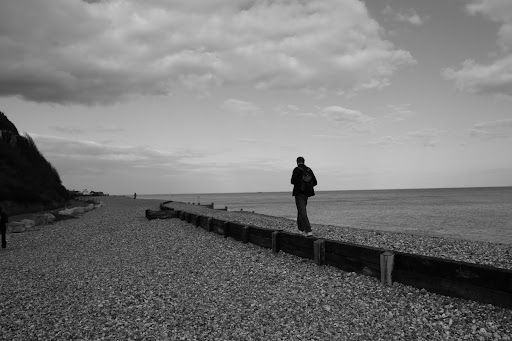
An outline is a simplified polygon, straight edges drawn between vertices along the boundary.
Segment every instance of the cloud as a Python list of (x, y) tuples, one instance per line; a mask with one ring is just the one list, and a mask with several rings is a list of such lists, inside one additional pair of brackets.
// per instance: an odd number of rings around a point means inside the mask
[(465, 7), (471, 15), (481, 14), (501, 25), (498, 34), (498, 44), (501, 49), (501, 56), (489, 64), (481, 64), (469, 59), (463, 62), (459, 69), (453, 68), (448, 68), (442, 71), (442, 74), (446, 79), (454, 81), (459, 89), (466, 92), (478, 94), (504, 96), (508, 97), (512, 96), (512, 1), (506, 0), (474, 0)]
[(474, 0), (466, 6), (467, 11), (472, 15), (481, 14), (502, 25), (501, 26), (498, 35), (498, 42), (502, 48), (509, 50), (512, 46), (512, 2), (508, 0)]
[(407, 119), (410, 118), (415, 115), (415, 112), (410, 109), (410, 104), (404, 104), (402, 105), (388, 105), (389, 113), (384, 117), (386, 117), (394, 121), (402, 121)]
[(85, 132), (93, 130), (93, 131), (103, 133), (107, 133), (124, 132), (125, 129), (117, 127), (111, 127), (96, 125), (98, 126), (84, 128), (86, 127), (68, 126), (63, 126), (53, 125), (48, 127), (53, 131), (65, 134), (84, 134)]
[(434, 147), (438, 145), (440, 141), (439, 138), (441, 134), (445, 133), (445, 131), (437, 129), (431, 128), (426, 128), (421, 130), (407, 133), (407, 138), (418, 141), (422, 145), (425, 147)]
[(351, 125), (365, 124), (370, 122), (375, 119), (371, 117), (366, 115), (359, 111), (346, 108), (339, 106), (330, 106), (321, 110), (319, 116), (323, 117), (331, 121), (339, 123), (343, 125)]
[(493, 63), (489, 65), (478, 64), (471, 60), (466, 60), (460, 69), (456, 70), (449, 68), (444, 70), (442, 74), (447, 79), (454, 81), (459, 89), (469, 93), (489, 95), (495, 95), (508, 97), (512, 96), (512, 54), (504, 58), (497, 60)]
[(470, 137), (489, 139), (512, 138), (512, 119), (504, 119), (502, 120), (488, 121), (484, 122), (480, 122), (476, 123), (470, 131)]
[(386, 148), (395, 146), (402, 145), (406, 142), (405, 141), (403, 137), (384, 136), (370, 141), (365, 145), (371, 147), (375, 146), (377, 147)]
[(257, 116), (262, 110), (255, 104), (250, 102), (234, 99), (230, 99), (225, 101), (222, 105), (222, 109), (226, 110), (232, 113), (238, 114), (242, 116)]
[(98, 104), (111, 103), (133, 95), (167, 95), (183, 90), (208, 94), (210, 89), (227, 85), (245, 86), (261, 89), (282, 88), (314, 92), (362, 90), (389, 84), (391, 77), (401, 65), (416, 63), (408, 51), (398, 49), (389, 41), (382, 38), (383, 30), (369, 14), (363, 2), (359, 0), (266, 1), (262, 0), (178, 0), (174, 1), (154, 0), (141, 1), (131, 0), (86, 1), (74, 0), (18, 0), (3, 2), (0, 20), (0, 96), (20, 96), (28, 100), (40, 102)]
[(414, 9), (403, 9), (395, 10), (388, 5), (383, 9), (383, 14), (390, 16), (395, 20), (401, 22), (406, 22), (414, 25), (419, 26), (423, 25), (426, 19), (421, 17)]
[(438, 129), (427, 128), (417, 131), (413, 131), (401, 136), (385, 136), (378, 138), (372, 140), (365, 144), (365, 146), (386, 148), (405, 145), (410, 147), (412, 143), (420, 144), (423, 147), (434, 147), (438, 145), (440, 141), (440, 135), (446, 132)]

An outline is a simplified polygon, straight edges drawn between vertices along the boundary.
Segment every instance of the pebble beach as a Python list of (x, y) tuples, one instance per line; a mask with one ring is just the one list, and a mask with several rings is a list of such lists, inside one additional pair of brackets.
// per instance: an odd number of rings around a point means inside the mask
[[(325, 266), (319, 267), (309, 260), (243, 243), (208, 232), (177, 219), (147, 221), (145, 209), (158, 209), (161, 200), (135, 200), (125, 197), (102, 197), (105, 205), (74, 219), (64, 220), (24, 233), (8, 234), (7, 249), (0, 249), (0, 340), (512, 340), (512, 310), (436, 294), (395, 283), (391, 287), (383, 286), (377, 279)], [(512, 269), (512, 247), (507, 245), (364, 230), (333, 226), (312, 225), (315, 236), (402, 251), (483, 264)], [(231, 221), (298, 232), (294, 222), (287, 219), (242, 212), (217, 211), (197, 206), (173, 202), (167, 206)]]

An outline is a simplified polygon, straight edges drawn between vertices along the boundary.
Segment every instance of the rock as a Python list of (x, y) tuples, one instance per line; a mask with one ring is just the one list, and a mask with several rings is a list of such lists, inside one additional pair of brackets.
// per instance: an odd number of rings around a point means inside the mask
[(74, 209), (76, 213), (74, 214), (84, 213), (85, 211), (85, 207), (83, 207), (79, 206), (79, 207), (72, 208)]
[(46, 214), (37, 215), (34, 219), (36, 225), (43, 225), (50, 224), (54, 222), (56, 218), (55, 216), (49, 213), (44, 213)]
[(85, 207), (85, 211), (87, 212), (93, 210), (95, 208), (94, 204), (89, 204), (89, 205)]
[(37, 224), (36, 223), (34, 220), (28, 219), (23, 219), (20, 223), (24, 225), (25, 229), (28, 229), (33, 227)]
[(74, 211), (71, 209), (65, 209), (58, 212), (59, 215), (69, 216), (73, 216), (74, 215)]
[(10, 222), (7, 227), (10, 232), (14, 233), (18, 233), (25, 232), (25, 228), (23, 224), (20, 222)]

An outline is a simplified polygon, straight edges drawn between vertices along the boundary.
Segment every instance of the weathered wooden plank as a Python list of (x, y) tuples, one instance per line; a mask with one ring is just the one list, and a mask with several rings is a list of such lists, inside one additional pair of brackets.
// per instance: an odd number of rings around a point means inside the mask
[(273, 253), (278, 253), (279, 251), (279, 235), (280, 231), (275, 231), (273, 232), (272, 233), (272, 238), (271, 236), (272, 244), (272, 249)]
[(360, 259), (345, 256), (332, 253), (325, 252), (325, 264), (336, 267), (345, 271), (351, 272), (355, 272), (364, 274), (368, 276), (376, 277), (380, 279), (380, 255), (379, 258), (379, 262), (376, 263), (372, 262), (366, 262)]
[(200, 227), (201, 226), (201, 222), (202, 216), (198, 215), (196, 215), (195, 225), (196, 227)]
[(272, 233), (278, 230), (274, 229), (269, 229), (260, 227), (250, 226), (250, 235), (253, 236), (261, 237), (271, 239)]
[(509, 292), (476, 286), (464, 281), (457, 281), (439, 277), (411, 272), (400, 271), (395, 269), (393, 273), (393, 281), (418, 288), (423, 288), (431, 292), (449, 296), (472, 300), (483, 303), (491, 304), (502, 307), (508, 308), (512, 308), (512, 294)]
[(330, 240), (325, 240), (325, 252), (359, 260), (370, 263), (374, 263), (380, 267), (380, 255), (387, 250), (384, 249), (367, 246), (364, 246), (351, 243), (342, 242)]
[(301, 258), (314, 259), (314, 243), (315, 239), (306, 237), (296, 234), (288, 232), (282, 232), (278, 234), (279, 238), (279, 247), (281, 251), (301, 257)]
[(267, 238), (255, 235), (249, 234), (249, 242), (251, 243), (262, 247), (271, 249), (272, 247), (272, 240), (271, 238)]
[(236, 223), (230, 222), (229, 227), (229, 237), (239, 241), (243, 241), (243, 231), (244, 225)]
[(380, 265), (381, 279), (381, 283), (390, 286), (392, 285), (392, 274), (394, 263), (394, 254), (391, 252), (386, 251), (380, 255)]
[(199, 226), (204, 229), (208, 231), (208, 217), (206, 216), (201, 216), (200, 220), (200, 224)]
[(242, 242), (244, 243), (248, 243), (249, 241), (250, 231), (250, 227), (246, 225), (243, 227), (242, 234)]
[(226, 221), (214, 218), (212, 220), (211, 226), (212, 232), (213, 232), (220, 235), (225, 235), (226, 231), (226, 230), (225, 222)]
[(177, 216), (177, 211), (172, 210), (158, 211), (146, 210), (146, 217), (148, 220), (159, 219), (165, 219), (176, 218)]
[(463, 262), (420, 255), (411, 254), (399, 252), (395, 252), (394, 263), (394, 271), (406, 272), (438, 278), (444, 278), (454, 281), (459, 281), (476, 286), (512, 293), (512, 270), (495, 268), (490, 266)]
[(314, 241), (313, 245), (314, 249), (314, 260), (316, 265), (321, 266), (325, 264), (325, 240), (321, 239), (319, 239)]

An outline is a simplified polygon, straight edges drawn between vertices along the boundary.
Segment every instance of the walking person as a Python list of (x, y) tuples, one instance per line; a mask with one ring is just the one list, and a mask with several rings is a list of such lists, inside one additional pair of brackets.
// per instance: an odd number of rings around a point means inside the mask
[(0, 207), (0, 225), (2, 244), (2, 248), (6, 248), (6, 231), (7, 227), (6, 225), (8, 221), (8, 219), (7, 215), (3, 210), (1, 206)]
[(294, 168), (292, 175), (291, 182), (294, 186), (292, 195), (295, 199), (297, 210), (297, 221), (298, 229), (308, 237), (312, 235), (311, 225), (308, 218), (306, 209), (308, 198), (315, 195), (314, 188), (317, 184), (316, 178), (312, 170), (305, 165), (305, 159), (302, 157), (297, 157), (297, 167)]

